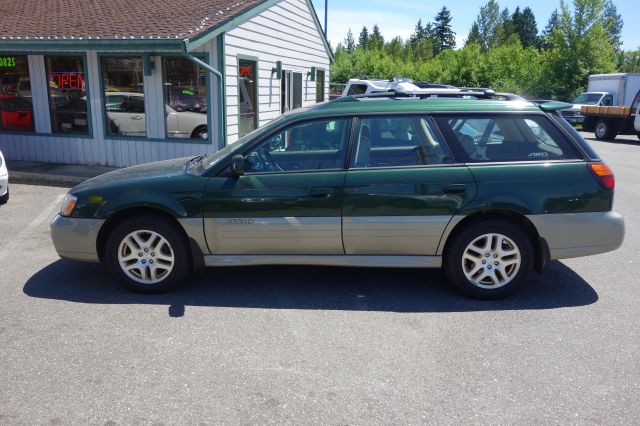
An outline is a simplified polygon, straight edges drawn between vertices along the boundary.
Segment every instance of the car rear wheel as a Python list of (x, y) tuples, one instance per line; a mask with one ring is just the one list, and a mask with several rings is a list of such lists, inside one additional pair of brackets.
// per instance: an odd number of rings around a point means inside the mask
[(614, 140), (617, 135), (617, 129), (614, 123), (606, 119), (602, 119), (597, 122), (595, 127), (594, 132), (596, 139), (601, 140)]
[(492, 220), (472, 223), (456, 234), (452, 242), (445, 252), (444, 261), (444, 270), (451, 284), (467, 295), (475, 298), (486, 299), (497, 299), (505, 297), (520, 289), (527, 281), (533, 269), (534, 263), (534, 249), (529, 235), (520, 227), (512, 223), (505, 221)]
[(0, 205), (3, 205), (7, 203), (9, 199), (9, 190), (7, 187), (7, 191), (4, 195), (0, 196)]
[(187, 278), (191, 270), (190, 249), (185, 237), (176, 227), (163, 218), (152, 215), (140, 215), (127, 220), (116, 226), (110, 234), (107, 240), (105, 254), (105, 262), (107, 267), (114, 276), (127, 287), (134, 291), (144, 293), (158, 293), (172, 289)]

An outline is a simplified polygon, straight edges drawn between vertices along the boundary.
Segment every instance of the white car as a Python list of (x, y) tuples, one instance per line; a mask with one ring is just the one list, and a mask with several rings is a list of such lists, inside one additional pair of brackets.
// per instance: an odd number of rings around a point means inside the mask
[[(107, 114), (114, 134), (129, 136), (146, 136), (146, 125), (144, 103), (144, 95), (140, 93), (124, 92), (105, 92)], [(167, 135), (171, 138), (184, 138), (207, 139), (207, 113), (202, 113), (177, 110), (165, 104)]]
[(0, 150), (0, 205), (6, 204), (9, 198), (8, 179), (9, 181), (8, 171), (4, 157)]
[(408, 78), (393, 78), (388, 80), (362, 79), (350, 79), (344, 89), (342, 96), (361, 95), (374, 93), (385, 92), (392, 90), (417, 91), (422, 90)]

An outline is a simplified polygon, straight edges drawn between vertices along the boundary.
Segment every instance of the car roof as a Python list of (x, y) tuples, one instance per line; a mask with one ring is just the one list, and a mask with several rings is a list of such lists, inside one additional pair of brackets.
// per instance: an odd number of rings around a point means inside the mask
[(410, 113), (435, 112), (541, 112), (540, 107), (527, 101), (511, 101), (443, 98), (426, 99), (400, 98), (368, 99), (360, 99), (347, 97), (336, 100), (319, 104), (300, 110), (296, 110), (297, 114), (290, 114), (290, 116), (301, 114), (306, 115), (358, 114), (375, 113)]

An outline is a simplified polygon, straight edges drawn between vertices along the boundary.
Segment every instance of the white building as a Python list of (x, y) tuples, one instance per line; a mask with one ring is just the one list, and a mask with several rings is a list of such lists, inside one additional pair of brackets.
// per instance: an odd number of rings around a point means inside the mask
[(0, 0), (0, 127), (0, 148), (8, 159), (74, 164), (124, 166), (215, 151), (289, 110), (327, 100), (331, 52), (310, 0), (199, 0), (148, 0), (155, 6), (144, 10), (131, 0), (102, 0), (96, 3), (77, 0)]

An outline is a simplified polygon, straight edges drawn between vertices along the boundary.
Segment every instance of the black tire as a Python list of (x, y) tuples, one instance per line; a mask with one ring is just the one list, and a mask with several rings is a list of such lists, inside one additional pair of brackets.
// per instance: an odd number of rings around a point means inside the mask
[(618, 130), (616, 124), (612, 120), (602, 119), (597, 121), (594, 130), (595, 138), (598, 140), (614, 140), (618, 134)]
[[(453, 240), (448, 244), (444, 254), (443, 267), (449, 281), (454, 287), (468, 296), (479, 299), (499, 299), (511, 295), (522, 287), (528, 280), (533, 270), (535, 261), (535, 252), (531, 238), (523, 228), (509, 221), (497, 220), (485, 220), (471, 223), (452, 236)], [(513, 243), (520, 252), (520, 269), (510, 266), (503, 270), (499, 264), (502, 259), (493, 258), (493, 254), (487, 257), (488, 261), (483, 257), (479, 257), (477, 266), (488, 272), (496, 267), (492, 265), (497, 263), (498, 272), (493, 272), (495, 277), (499, 275), (504, 279), (512, 279), (508, 283), (494, 288), (487, 288), (482, 282), (478, 285), (469, 280), (465, 274), (465, 267), (472, 270), (474, 265), (467, 262), (463, 265), (463, 256), (468, 248), (473, 242), (487, 234), (501, 234)], [(482, 269), (477, 277), (471, 276), (478, 279), (483, 277)], [(509, 271), (514, 275), (508, 276)], [(485, 253), (480, 254), (486, 257)]]
[(7, 203), (9, 199), (9, 188), (7, 188), (7, 191), (5, 195), (1, 196), (0, 197), (0, 205), (3, 205)]
[(582, 124), (582, 131), (585, 132), (593, 133), (595, 129), (595, 125), (592, 119), (587, 118)]
[(192, 133), (191, 136), (192, 139), (198, 139), (202, 140), (204, 139), (202, 136), (203, 134), (208, 132), (208, 127), (205, 125), (197, 127)]
[[(150, 214), (145, 214), (129, 218), (119, 224), (112, 230), (107, 239), (103, 261), (110, 273), (129, 289), (139, 293), (161, 293), (172, 289), (187, 279), (192, 269), (191, 251), (186, 237), (182, 231), (162, 216)], [(120, 265), (118, 256), (121, 249), (123, 254), (132, 251), (128, 248), (123, 246), (125, 237), (137, 231), (141, 233), (142, 238), (146, 235), (143, 231), (155, 232), (168, 243), (157, 249), (165, 252), (156, 255), (151, 248), (140, 247), (140, 262), (149, 262), (144, 266), (138, 265), (144, 268), (144, 272), (136, 266), (131, 275), (138, 275), (140, 280), (158, 280), (158, 282), (149, 282), (145, 283), (138, 281), (126, 273)], [(153, 278), (149, 276), (151, 264), (162, 265), (158, 274), (162, 274), (162, 270), (168, 263), (162, 264), (163, 260), (157, 257), (163, 254), (173, 256), (173, 265), (170, 271), (164, 270), (163, 275)], [(138, 262), (132, 259), (130, 265)], [(145, 273), (145, 277), (140, 276)]]

